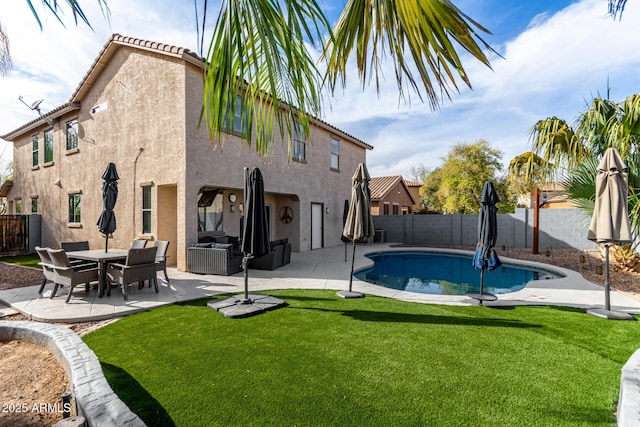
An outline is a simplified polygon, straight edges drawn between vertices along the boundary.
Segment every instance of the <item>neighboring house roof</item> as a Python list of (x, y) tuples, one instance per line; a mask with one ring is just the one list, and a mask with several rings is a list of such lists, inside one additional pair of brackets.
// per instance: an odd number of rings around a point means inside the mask
[[(117, 34), (113, 34), (104, 46), (72, 95), (69, 102), (16, 129), (1, 137), (10, 141), (47, 121), (53, 120), (71, 110), (67, 108), (80, 109), (80, 103), (84, 96), (91, 88), (96, 80), (120, 46), (126, 46), (149, 51), (181, 59), (203, 69), (206, 67), (206, 60), (190, 50), (185, 48), (124, 36)], [(372, 146), (318, 118), (313, 118), (313, 122), (317, 125), (349, 139), (354, 143), (366, 149), (374, 149)]]
[(405, 183), (407, 186), (408, 187), (421, 187), (422, 185), (422, 184), (418, 182), (405, 179), (404, 178)]
[(404, 180), (402, 176), (387, 176), (383, 177), (374, 177), (370, 179), (369, 183), (369, 187), (372, 201), (381, 200), (399, 183), (404, 187), (412, 201), (415, 205), (415, 201)]

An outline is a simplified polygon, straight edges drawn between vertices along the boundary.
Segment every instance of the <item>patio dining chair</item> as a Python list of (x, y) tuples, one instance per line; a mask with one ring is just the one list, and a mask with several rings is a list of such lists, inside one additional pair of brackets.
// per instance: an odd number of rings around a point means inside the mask
[(55, 284), (53, 295), (57, 292), (58, 286), (70, 286), (66, 300), (66, 304), (70, 301), (74, 287), (79, 284), (85, 283), (85, 292), (89, 292), (91, 282), (98, 282), (99, 278), (99, 269), (97, 263), (71, 264), (64, 249), (55, 250), (47, 249), (52, 262), (55, 274), (54, 280)]
[(143, 239), (136, 239), (131, 242), (131, 248), (139, 249), (141, 248), (145, 248), (146, 246), (147, 241)]
[(155, 246), (147, 248), (135, 248), (129, 249), (125, 263), (109, 263), (107, 266), (107, 278), (109, 282), (114, 283), (121, 287), (124, 299), (128, 301), (127, 289), (130, 284), (134, 283), (138, 283), (139, 287), (147, 280), (154, 283), (155, 292), (158, 293), (156, 273), (156, 264), (155, 262), (157, 250)]
[(166, 261), (167, 255), (166, 255), (168, 247), (170, 243), (169, 241), (156, 240), (154, 244), (155, 247), (157, 247), (156, 261), (156, 271), (163, 271), (167, 283), (169, 283), (169, 279), (167, 273), (167, 268)]
[(55, 282), (55, 273), (53, 264), (46, 248), (42, 248), (36, 245), (35, 249), (41, 261), (38, 265), (42, 266), (43, 276), (43, 280), (38, 292), (41, 295), (48, 280), (54, 283), (54, 288), (51, 294), (50, 298), (54, 297), (57, 290), (58, 286)]
[(68, 241), (66, 242), (62, 242), (60, 243), (61, 249), (65, 250), (67, 252), (73, 251), (88, 250), (90, 249), (89, 242), (87, 241)]

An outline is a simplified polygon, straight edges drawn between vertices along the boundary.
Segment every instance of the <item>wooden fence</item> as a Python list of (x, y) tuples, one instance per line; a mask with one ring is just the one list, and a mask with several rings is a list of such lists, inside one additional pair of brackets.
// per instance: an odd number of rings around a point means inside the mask
[(27, 254), (29, 251), (28, 242), (29, 220), (27, 215), (0, 215), (0, 256)]

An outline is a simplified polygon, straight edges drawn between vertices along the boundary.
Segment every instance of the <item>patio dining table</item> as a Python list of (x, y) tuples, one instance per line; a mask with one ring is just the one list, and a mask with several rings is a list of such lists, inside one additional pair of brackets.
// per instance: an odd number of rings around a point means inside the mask
[(106, 277), (106, 264), (109, 262), (121, 261), (126, 259), (128, 254), (128, 249), (123, 249), (109, 248), (107, 253), (104, 249), (89, 250), (73, 251), (67, 252), (68, 258), (97, 262), (99, 265), (99, 280), (98, 293), (99, 297), (103, 297), (106, 289), (110, 296), (110, 288), (107, 284)]

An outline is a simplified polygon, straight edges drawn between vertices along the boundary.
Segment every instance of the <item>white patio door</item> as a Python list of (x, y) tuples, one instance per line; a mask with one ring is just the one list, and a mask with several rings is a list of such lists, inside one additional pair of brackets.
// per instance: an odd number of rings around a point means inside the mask
[(323, 247), (323, 204), (319, 203), (312, 203), (311, 208), (311, 249), (317, 249)]

